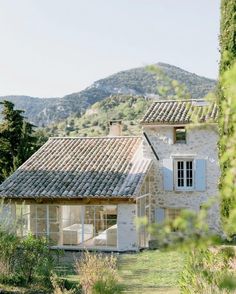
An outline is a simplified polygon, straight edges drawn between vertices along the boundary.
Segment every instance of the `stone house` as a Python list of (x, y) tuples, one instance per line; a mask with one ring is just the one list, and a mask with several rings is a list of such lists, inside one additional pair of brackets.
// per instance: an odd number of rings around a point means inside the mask
[(200, 210), (203, 203), (207, 203), (211, 199), (213, 199), (213, 204), (209, 210), (208, 224), (210, 229), (220, 233), (220, 219), (218, 195), (218, 182), (220, 175), (217, 146), (218, 138), (218, 131), (216, 121), (218, 114), (218, 110), (216, 104), (210, 104), (203, 100), (169, 101), (154, 102), (145, 115), (141, 122), (143, 127), (144, 141), (144, 156), (152, 160), (154, 168), (154, 195), (153, 195), (155, 219), (157, 222), (161, 222), (166, 218), (174, 218), (178, 216), (182, 209), (188, 209), (196, 211)]
[[(219, 167), (217, 157), (217, 142), (218, 138), (216, 126), (217, 110), (216, 106), (199, 100), (189, 100), (187, 101), (162, 101), (154, 102), (141, 121), (143, 132), (143, 137), (129, 136), (120, 136), (121, 122), (113, 122), (110, 126), (112, 136), (97, 138), (51, 138), (31, 157), (8, 178), (0, 185), (0, 196), (4, 201), (0, 218), (7, 220), (5, 225), (12, 229), (20, 236), (24, 236), (31, 232), (37, 236), (48, 236), (54, 248), (75, 249), (89, 248), (109, 251), (134, 251), (148, 246), (149, 236), (145, 227), (136, 227), (136, 218), (145, 216), (149, 223), (156, 222), (161, 222), (166, 218), (174, 218), (185, 208), (199, 210), (202, 204), (212, 197), (217, 197), (217, 184), (219, 176)], [(213, 229), (219, 230), (219, 211), (217, 203), (210, 212), (209, 223)]]

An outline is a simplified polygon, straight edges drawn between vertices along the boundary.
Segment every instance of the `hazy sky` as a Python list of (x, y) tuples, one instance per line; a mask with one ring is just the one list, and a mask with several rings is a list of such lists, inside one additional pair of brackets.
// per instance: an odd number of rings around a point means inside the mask
[(119, 71), (158, 62), (165, 62), (182, 68), (200, 75), (213, 78), (217, 77), (219, 55), (218, 50), (219, 18), (219, 0), (0, 0), (0, 34), (1, 38), (0, 55), (0, 95), (21, 94), (42, 97), (55, 97), (79, 91), (89, 85), (94, 81)]

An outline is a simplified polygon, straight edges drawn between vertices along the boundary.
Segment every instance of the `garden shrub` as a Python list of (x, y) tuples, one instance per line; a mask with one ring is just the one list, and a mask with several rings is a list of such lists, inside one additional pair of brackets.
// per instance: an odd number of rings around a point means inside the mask
[(54, 266), (54, 259), (52, 254), (50, 250), (49, 244), (46, 238), (37, 238), (32, 235), (29, 235), (25, 238), (20, 240), (20, 242), (15, 253), (15, 269), (18, 275), (22, 277), (26, 285), (35, 281), (41, 280), (48, 285), (50, 284), (50, 273)]
[(75, 267), (80, 279), (80, 283), (82, 287), (84, 293), (89, 294), (111, 294), (109, 293), (116, 294), (123, 292), (119, 283), (119, 278), (117, 270), (117, 258), (112, 255), (104, 255), (102, 254), (85, 252), (82, 258), (76, 261)]
[(68, 288), (68, 281), (60, 278), (54, 273), (52, 273), (51, 278), (50, 278), (53, 290), (53, 294), (80, 294), (81, 292), (81, 290), (79, 286), (78, 285), (75, 287), (71, 285), (70, 284)]
[(37, 238), (31, 235), (24, 238), (20, 238), (16, 236), (12, 233), (7, 232), (2, 229), (0, 232), (0, 282), (6, 284), (26, 286), (33, 283), (38, 283), (44, 286), (51, 287), (50, 278), (50, 273), (54, 266), (54, 259), (48, 245), (48, 241), (44, 238)]
[(219, 294), (230, 293), (235, 290), (236, 284), (236, 277), (235, 273), (236, 265), (236, 259), (234, 249), (229, 247), (221, 248), (214, 248), (202, 250), (195, 250), (191, 252), (188, 256), (182, 275), (179, 282), (180, 285), (181, 293), (186, 294), (196, 293), (201, 294), (210, 293)]
[(18, 242), (18, 238), (12, 234), (10, 233), (5, 232), (4, 230), (0, 229), (0, 253), (1, 251), (0, 258), (0, 281), (3, 282), (7, 282), (10, 278), (11, 280), (11, 274), (14, 270), (14, 264), (15, 262), (14, 257), (16, 250)]

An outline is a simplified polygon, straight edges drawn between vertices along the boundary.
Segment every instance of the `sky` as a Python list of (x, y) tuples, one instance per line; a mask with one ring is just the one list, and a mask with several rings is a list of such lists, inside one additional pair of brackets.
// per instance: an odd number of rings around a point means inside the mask
[(0, 0), (0, 34), (1, 38), (0, 55), (0, 96), (7, 95), (26, 95), (38, 97), (61, 97), (67, 94), (79, 91), (90, 85), (95, 81), (120, 71), (159, 62), (165, 62), (206, 77), (217, 78), (219, 57), (219, 47), (218, 43), (220, 11), (220, 0), (58, 0)]

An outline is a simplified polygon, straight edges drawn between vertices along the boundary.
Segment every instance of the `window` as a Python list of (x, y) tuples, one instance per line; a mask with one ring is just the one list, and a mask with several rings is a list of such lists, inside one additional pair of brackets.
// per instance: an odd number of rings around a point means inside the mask
[(178, 143), (185, 144), (186, 142), (186, 131), (185, 127), (175, 127), (174, 130), (174, 143)]
[(172, 221), (176, 219), (176, 218), (180, 216), (181, 210), (181, 209), (170, 208), (166, 208), (165, 211), (165, 216), (168, 220), (172, 220)]
[[(180, 216), (181, 210), (182, 209), (176, 208), (166, 208), (165, 211), (165, 215), (166, 219), (172, 222), (173, 221)], [(173, 227), (170, 229), (174, 232), (178, 231), (178, 227)]]
[(175, 163), (175, 186), (177, 190), (192, 190), (193, 186), (193, 160), (176, 160)]
[(55, 205), (33, 204), (28, 206), (16, 205), (17, 219), (17, 234), (20, 236), (24, 236), (31, 232), (34, 235), (39, 237), (44, 236), (48, 237), (52, 245), (61, 246), (79, 246), (83, 248), (86, 247), (117, 247), (117, 205)]

